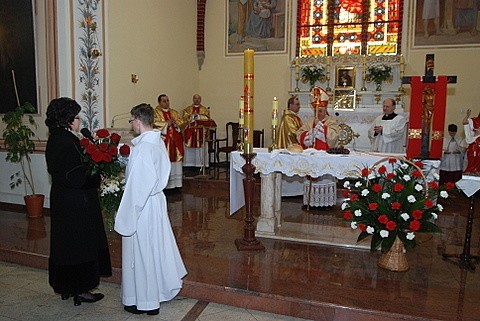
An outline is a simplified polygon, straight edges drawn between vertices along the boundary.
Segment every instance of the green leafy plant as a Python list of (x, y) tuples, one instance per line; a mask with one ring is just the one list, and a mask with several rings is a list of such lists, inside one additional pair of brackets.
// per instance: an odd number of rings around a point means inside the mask
[(397, 237), (402, 241), (407, 248), (412, 248), (416, 245), (415, 233), (422, 232), (441, 232), (440, 228), (435, 224), (435, 220), (443, 209), (441, 205), (436, 203), (437, 197), (444, 198), (448, 197), (446, 190), (451, 190), (455, 186), (452, 182), (439, 187), (436, 181), (427, 182), (422, 170), (423, 164), (419, 162), (413, 162), (401, 159), (389, 158), (387, 165), (360, 169), (359, 178), (344, 183), (344, 197), (348, 198), (342, 203), (343, 218), (348, 221), (353, 229), (360, 229), (360, 234), (357, 241), (360, 241), (371, 235), (371, 252), (381, 247), (383, 253), (389, 250)]
[(372, 65), (367, 68), (367, 74), (368, 80), (369, 80), (377, 84), (380, 84), (388, 79), (392, 76), (392, 70), (391, 66), (383, 64), (374, 64), (376, 65)]
[[(13, 163), (20, 163), (21, 170), (10, 176), (11, 181), (9, 186), (13, 189), (23, 183), (25, 183), (25, 194), (28, 195), (27, 186), (33, 195), (35, 193), (35, 189), (31, 164), (31, 159), (30, 155), (35, 151), (35, 144), (32, 138), (36, 135), (30, 126), (36, 127), (36, 123), (32, 115), (27, 113), (36, 113), (35, 107), (28, 102), (7, 113), (2, 117), (2, 121), (6, 124), (3, 134), (4, 144), (7, 151), (6, 160)], [(24, 122), (26, 117), (28, 125)]]
[(321, 80), (325, 75), (324, 73), (325, 69), (322, 65), (307, 65), (309, 66), (302, 67), (301, 72), (302, 70), (302, 76), (301, 78), (303, 83), (309, 83), (311, 87), (313, 87), (317, 81)]

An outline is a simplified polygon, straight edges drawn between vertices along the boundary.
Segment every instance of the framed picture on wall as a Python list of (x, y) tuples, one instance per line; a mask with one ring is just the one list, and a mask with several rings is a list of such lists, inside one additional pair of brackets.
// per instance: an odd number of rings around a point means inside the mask
[(336, 66), (336, 70), (335, 85), (336, 88), (354, 88), (355, 86), (355, 67), (353, 66)]
[(266, 53), (270, 54), (279, 53), (286, 53), (288, 44), (287, 41), (288, 37), (289, 13), (287, 0), (226, 0), (225, 51), (226, 55), (242, 55), (245, 49), (253, 49), (257, 53)]
[(334, 106), (334, 110), (348, 110), (352, 111), (355, 110), (356, 98), (356, 90), (354, 89), (335, 89), (334, 92), (334, 100), (333, 104)]
[(414, 7), (413, 25), (411, 23), (411, 31), (412, 47), (451, 47), (480, 46), (480, 26), (478, 16), (478, 0), (459, 0), (442, 2), (438, 0), (412, 0)]

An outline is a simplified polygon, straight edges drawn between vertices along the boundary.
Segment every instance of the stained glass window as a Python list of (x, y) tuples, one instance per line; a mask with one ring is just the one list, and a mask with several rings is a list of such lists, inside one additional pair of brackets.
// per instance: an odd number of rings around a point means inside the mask
[(297, 56), (303, 57), (310, 56), (360, 55), (395, 55), (400, 53), (403, 7), (403, 0), (298, 0), (297, 17)]

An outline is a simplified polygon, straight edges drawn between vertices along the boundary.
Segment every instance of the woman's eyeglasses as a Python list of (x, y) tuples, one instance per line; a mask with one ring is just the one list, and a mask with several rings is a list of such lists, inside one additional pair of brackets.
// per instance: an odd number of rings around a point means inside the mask
[(130, 123), (130, 124), (136, 119), (131, 119), (127, 121)]

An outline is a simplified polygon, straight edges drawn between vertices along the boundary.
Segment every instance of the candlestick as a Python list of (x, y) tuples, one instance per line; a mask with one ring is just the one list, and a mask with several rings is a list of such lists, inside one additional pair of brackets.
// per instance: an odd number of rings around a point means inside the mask
[(244, 154), (253, 154), (253, 141), (254, 119), (254, 54), (254, 50), (248, 49), (244, 51), (244, 136)]
[(244, 124), (244, 98), (242, 95), (239, 101), (239, 127), (242, 128), (243, 128)]
[(298, 81), (300, 78), (300, 70), (299, 57), (296, 57), (295, 60), (295, 79)]
[(277, 126), (278, 124), (278, 102), (276, 97), (275, 96), (272, 105), (272, 126)]

